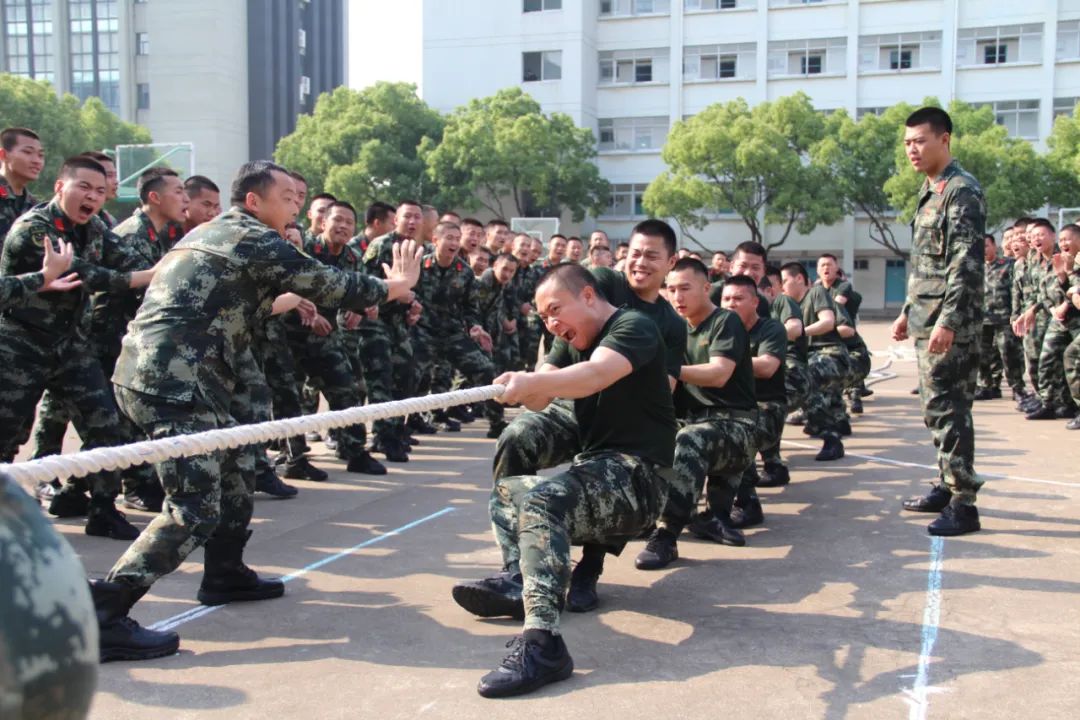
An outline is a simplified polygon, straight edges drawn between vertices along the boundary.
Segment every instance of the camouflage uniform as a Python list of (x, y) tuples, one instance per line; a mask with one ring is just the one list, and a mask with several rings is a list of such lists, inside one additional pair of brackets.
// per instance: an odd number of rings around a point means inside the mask
[[(286, 330), (282, 317), (271, 317), (266, 322), (261, 333), (257, 333), (254, 344), (256, 358), (263, 370), (271, 395), (272, 416), (276, 419), (297, 417), (302, 414), (299, 377), (295, 359), (289, 347)], [(303, 436), (296, 436), (286, 439), (286, 452), (289, 459), (300, 458), (305, 452), (306, 445)]]
[[(244, 210), (234, 207), (191, 232), (163, 261), (125, 338), (113, 380), (120, 406), (150, 439), (234, 426), (235, 396), (252, 372), (251, 329), (267, 319), (276, 296), (291, 291), (324, 306), (339, 306), (359, 311), (386, 298), (386, 284), (375, 279), (336, 270), (299, 251)], [(187, 555), (211, 537), (244, 539), (252, 510), (251, 487), (243, 453), (236, 450), (164, 461), (156, 466), (166, 492), (163, 510), (113, 567), (107, 580), (139, 588), (148, 587), (158, 578), (176, 569)]]
[(1026, 261), (1022, 287), (1020, 313), (1035, 307), (1034, 324), (1023, 338), (1024, 352), (1028, 367), (1029, 376), (1033, 387), (1037, 392), (1040, 386), (1039, 367), (1039, 359), (1045, 334), (1051, 318), (1048, 308), (1044, 303), (1042, 288), (1043, 277), (1052, 271), (1049, 258), (1043, 258), (1040, 253), (1034, 252)]
[[(454, 258), (448, 267), (439, 266), (435, 254), (429, 254), (423, 260), (421, 277), (416, 289), (417, 300), (424, 306), (424, 312), (417, 324), (429, 341), (414, 348), (416, 363), (420, 375), (430, 375), (433, 360), (437, 357), (447, 359), (471, 386), (488, 385), (494, 378), (494, 367), (491, 360), (468, 334), (470, 328), (483, 325), (477, 306), (476, 280), (473, 271), (462, 259)], [(485, 416), (490, 423), (497, 424), (503, 422), (504, 410), (502, 404), (490, 399), (484, 404)]]
[(508, 334), (503, 330), (503, 323), (508, 320), (516, 320), (519, 328), (524, 325), (525, 319), (520, 312), (516, 291), (511, 285), (503, 286), (498, 283), (493, 269), (489, 268), (475, 283), (475, 291), (478, 313), (485, 331), (492, 337), (493, 343), (492, 357), (495, 367), (496, 373), (519, 369), (519, 331)]
[(984, 317), (980, 342), (979, 388), (998, 389), (1001, 383), (1003, 371), (1009, 386), (1015, 393), (1022, 395), (1024, 391), (1023, 371), (1024, 367), (1024, 357), (1022, 343), (1012, 330), (1010, 322), (1015, 265), (1013, 258), (999, 257), (992, 262), (985, 264), (985, 284)]
[[(542, 324), (538, 315), (535, 311), (525, 317), (518, 312), (513, 315), (517, 320), (518, 355), (521, 369), (530, 371), (534, 369), (538, 355)], [(527, 266), (519, 262), (519, 266), (510, 284), (509, 284), (516, 296), (515, 300), (518, 310), (523, 303), (535, 304), (535, 291), (541, 272), (537, 267)]]
[[(844, 396), (850, 401), (860, 397), (859, 393), (864, 381), (871, 369), (871, 353), (861, 335), (856, 331), (855, 335), (849, 338), (844, 338), (844, 344), (848, 351), (851, 367), (845, 382)], [(854, 330), (855, 326), (845, 306), (837, 304), (837, 326), (851, 326)]]
[[(789, 410), (803, 407), (810, 388), (811, 381), (807, 364), (808, 360), (809, 338), (802, 333), (797, 339), (788, 341), (784, 362), (784, 374), (786, 393), (786, 404)], [(798, 303), (786, 295), (781, 294), (772, 302), (770, 316), (785, 326), (785, 337), (787, 319), (797, 319), (802, 323), (802, 312)], [(766, 462), (774, 461), (769, 448), (763, 447), (762, 456)], [(778, 453), (774, 462), (780, 462)]]
[[(780, 452), (780, 447), (788, 406), (787, 358), (788, 346), (786, 330), (781, 322), (772, 317), (759, 319), (749, 332), (750, 349), (752, 357), (768, 355), (779, 358), (781, 365), (771, 378), (755, 378), (755, 393), (758, 410), (758, 443), (762, 459), (768, 465), (784, 465)], [(755, 466), (752, 462), (744, 472), (742, 484), (754, 484), (758, 480)], [(740, 492), (746, 500), (746, 494), (740, 487)]]
[[(911, 266), (904, 309), (910, 334), (915, 340), (920, 381), (920, 398), (925, 420), (936, 446), (941, 479), (959, 502), (973, 504), (982, 481), (974, 471), (974, 430), (971, 412), (979, 361), (978, 335), (981, 331), (984, 287), (984, 239), (986, 207), (980, 184), (953, 160), (935, 181), (924, 181), (913, 225)], [(955, 332), (953, 344), (946, 353), (929, 353), (928, 344), (933, 328), (941, 326)]]
[(1041, 344), (1038, 362), (1039, 385), (1037, 389), (1043, 405), (1071, 416), (1076, 410), (1065, 378), (1064, 357), (1065, 350), (1080, 331), (1080, 312), (1069, 302), (1066, 319), (1063, 323), (1052, 316), (1052, 308), (1066, 302), (1066, 291), (1070, 288), (1069, 277), (1063, 283), (1050, 266), (1042, 277), (1040, 288), (1040, 306), (1046, 310), (1048, 320)]
[(0, 717), (9, 720), (80, 720), (87, 716), (96, 685), (98, 661), (98, 627), (82, 564), (72, 548), (43, 516), (37, 503), (6, 475), (0, 473)]
[[(657, 327), (639, 313), (621, 309), (608, 322), (594, 347), (605, 346), (627, 357), (633, 369), (630, 375), (595, 395), (577, 400), (572, 411), (575, 425), (584, 429), (578, 441), (581, 450), (567, 470), (546, 478), (535, 474), (497, 477), (489, 504), (494, 533), (502, 554), (505, 570), (524, 576), (525, 628), (558, 632), (559, 612), (571, 575), (571, 544), (590, 544), (620, 548), (654, 522), (665, 497), (674, 447), (675, 419), (668, 385), (664, 347)], [(558, 368), (589, 360), (593, 349), (581, 352), (562, 344), (553, 349), (546, 361)]]
[[(79, 274), (84, 285), (73, 291), (61, 293), (39, 293), (28, 299), (24, 308), (7, 310), (0, 321), (0, 420), (0, 437), (4, 437), (3, 459), (10, 461), (24, 440), (42, 393), (48, 389), (60, 394), (74, 409), (74, 422), (86, 448), (123, 444), (128, 438), (99, 361), (90, 350), (90, 292), (123, 292), (128, 290), (132, 271), (142, 267), (142, 260), (113, 237), (96, 217), (84, 226), (75, 226), (54, 202), (37, 206), (18, 220), (9, 233), (0, 262), (0, 275), (16, 275), (40, 268), (43, 242), (63, 240), (71, 243), (77, 256), (71, 270)], [(89, 477), (95, 507), (111, 506), (121, 485), (117, 472), (104, 471)]]
[(0, 246), (1, 248), (6, 237), (17, 219), (39, 203), (29, 191), (25, 188), (22, 195), (17, 195), (10, 184), (4, 176), (0, 175)]
[[(835, 329), (827, 333), (809, 338), (809, 352), (807, 364), (810, 385), (805, 403), (807, 427), (816, 433), (839, 433), (840, 426), (847, 418), (842, 393), (851, 370), (851, 359), (846, 347)], [(839, 321), (840, 315), (835, 304), (825, 289), (816, 285), (811, 287), (800, 303), (803, 315), (804, 328), (818, 321), (818, 312), (827, 309), (834, 312)]]

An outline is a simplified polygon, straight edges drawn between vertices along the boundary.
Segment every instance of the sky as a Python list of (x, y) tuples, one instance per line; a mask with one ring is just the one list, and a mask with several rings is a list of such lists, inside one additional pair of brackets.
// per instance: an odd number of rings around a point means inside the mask
[[(350, 88), (361, 89), (381, 80), (392, 81), (405, 81), (420, 84), (422, 71), (422, 0), (348, 0), (348, 28), (346, 41), (348, 46), (348, 84)], [(415, 28), (415, 42), (404, 47), (398, 39), (410, 26)]]

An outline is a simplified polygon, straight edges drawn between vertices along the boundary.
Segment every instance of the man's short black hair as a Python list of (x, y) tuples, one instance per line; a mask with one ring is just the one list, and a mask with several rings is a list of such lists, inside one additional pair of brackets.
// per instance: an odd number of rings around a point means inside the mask
[(301, 182), (306, 186), (309, 184), (306, 178), (302, 174), (297, 171), (289, 170), (288, 173), (292, 179)]
[(1016, 229), (1018, 228), (1023, 229), (1030, 223), (1031, 223), (1033, 219), (1025, 216), (1017, 219), (1014, 223), (1013, 228)]
[(733, 286), (738, 286), (745, 287), (751, 290), (752, 293), (756, 294), (758, 287), (757, 283), (750, 276), (742, 275), (732, 275), (724, 280), (723, 285), (724, 287)]
[(626, 241), (621, 241), (616, 245), (616, 249), (621, 248), (629, 248), (629, 243)]
[(497, 218), (488, 222), (484, 230), (494, 227), (504, 227), (509, 229), (508, 223), (504, 220)]
[(576, 263), (563, 263), (549, 267), (541, 276), (536, 284), (537, 292), (541, 286), (551, 282), (557, 282), (575, 296), (579, 296), (585, 287), (591, 287), (595, 291), (599, 292), (595, 277), (588, 270)]
[(136, 188), (141, 203), (145, 205), (149, 203), (149, 197), (150, 193), (159, 191), (163, 186), (167, 177), (179, 177), (178, 173), (174, 170), (170, 168), (162, 166), (156, 166), (147, 169), (140, 176), (137, 182)]
[(782, 278), (780, 267), (772, 264), (767, 264), (765, 270), (765, 276), (768, 277)]
[(805, 267), (802, 263), (796, 261), (792, 261), (781, 266), (781, 271), (791, 274), (796, 274), (802, 277), (805, 283), (809, 286), (809, 276)]
[(337, 197), (330, 193), (326, 192), (322, 192), (315, 195), (309, 199), (309, 204), (311, 204), (318, 200), (328, 200), (332, 203), (337, 201)]
[(479, 228), (482, 230), (484, 229), (484, 225), (477, 218), (468, 217), (461, 220), (460, 226), (470, 226)]
[(89, 157), (101, 163), (108, 163), (114, 166), (116, 163), (113, 157), (101, 151), (88, 151), (81, 154), (85, 156)]
[[(755, 241), (745, 241), (738, 244), (733, 252), (736, 256), (740, 253), (756, 256), (761, 258), (763, 262), (767, 261), (767, 250), (762, 244)], [(727, 257), (725, 251), (716, 251), (723, 254)]]
[(386, 221), (388, 217), (396, 212), (396, 208), (388, 203), (380, 201), (376, 201), (369, 205), (365, 213), (365, 225), (370, 226), (377, 222), (382, 222)]
[(661, 220), (655, 219), (648, 219), (638, 223), (632, 230), (631, 237), (636, 234), (640, 234), (651, 237), (660, 237), (662, 238), (669, 257), (676, 255), (678, 245), (676, 235), (674, 231), (669, 224)]
[(459, 222), (461, 219), (461, 215), (455, 211), (449, 210), (442, 213), (443, 218), (447, 216), (457, 218)]
[(1063, 233), (1067, 231), (1080, 237), (1080, 225), (1074, 223), (1070, 223), (1065, 225), (1060, 229), (1059, 233)]
[(355, 222), (357, 218), (357, 213), (355, 207), (349, 202), (341, 200), (337, 200), (330, 205), (327, 209), (327, 216), (335, 208), (339, 207), (347, 210), (352, 213)]
[(820, 253), (818, 260), (825, 258), (831, 259), (835, 263), (839, 264), (838, 258), (834, 254), (828, 253)]
[(499, 261), (499, 260), (503, 260), (517, 264), (519, 260), (512, 253), (506, 252), (501, 252), (495, 256), (491, 263), (492, 264)]
[(951, 118), (947, 112), (940, 108), (927, 106), (919, 109), (910, 114), (905, 122), (906, 127), (912, 128), (925, 124), (929, 125), (931, 129), (936, 135), (940, 135), (944, 133), (952, 133), (953, 129)]
[(460, 231), (460, 226), (456, 223), (449, 221), (444, 221), (436, 224), (436, 225), (433, 229), (433, 236), (440, 236), (448, 230), (456, 230)]
[(690, 271), (708, 280), (708, 270), (702, 261), (688, 256), (677, 260), (672, 268), (671, 272)]
[(552, 234), (549, 238), (549, 242), (553, 241), (556, 239), (560, 239), (567, 240), (566, 236), (559, 233), (554, 233), (556, 234)]
[(584, 244), (580, 237), (574, 236), (567, 238), (567, 243), (569, 244), (571, 242), (576, 242), (582, 245), (584, 245)]
[(1052, 232), (1056, 232), (1054, 225), (1046, 218), (1038, 218), (1034, 220), (1029, 224), (1037, 228), (1047, 228)]
[[(723, 250), (716, 250), (712, 255), (722, 255), (726, 258), (730, 257), (727, 252)], [(752, 241), (747, 241), (736, 248), (736, 252), (738, 252), (740, 246), (749, 244), (760, 245), (759, 243), (755, 243)], [(756, 252), (751, 254), (757, 254)]]
[(39, 135), (30, 129), (23, 127), (9, 127), (0, 131), (0, 145), (6, 151), (11, 151), (18, 143), (18, 138), (23, 137), (40, 141)]
[(996, 246), (997, 241), (994, 235), (990, 234), (984, 234), (984, 242), (988, 241)]
[(220, 189), (215, 183), (205, 176), (201, 175), (193, 175), (184, 182), (184, 188), (190, 198), (195, 198), (205, 191), (214, 192), (220, 194)]
[(415, 200), (411, 199), (403, 199), (398, 202), (397, 208), (408, 205), (417, 207), (423, 211), (423, 205), (419, 202)]
[(106, 176), (105, 168), (97, 161), (92, 158), (81, 155), (66, 158), (58, 172), (58, 179), (64, 179), (73, 177), (78, 170), (83, 169), (99, 173), (103, 176)]
[(288, 171), (280, 165), (267, 160), (249, 161), (241, 166), (232, 184), (230, 201), (234, 205), (243, 206), (248, 193), (252, 192), (262, 197), (276, 182), (273, 173), (281, 173), (288, 176)]

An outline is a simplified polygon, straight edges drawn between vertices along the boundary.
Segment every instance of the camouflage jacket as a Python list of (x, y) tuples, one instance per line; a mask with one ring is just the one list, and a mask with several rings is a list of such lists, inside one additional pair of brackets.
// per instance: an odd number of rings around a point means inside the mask
[(187, 404), (198, 399), (223, 416), (227, 416), (235, 383), (247, 372), (253, 329), (268, 319), (276, 296), (291, 291), (322, 306), (338, 306), (358, 311), (386, 300), (387, 287), (384, 281), (331, 268), (299, 250), (242, 208), (234, 207), (190, 232), (163, 260), (125, 337), (112, 382), (139, 392)]
[(926, 339), (937, 325), (954, 331), (956, 340), (969, 341), (981, 332), (984, 288), (984, 239), (986, 204), (982, 190), (975, 178), (961, 169), (954, 159), (932, 183), (928, 177), (923, 183), (913, 226), (911, 262), (904, 313), (908, 317), (910, 336)]
[[(372, 240), (363, 255), (363, 260), (367, 273), (376, 278), (384, 278), (383, 264), (392, 265), (392, 258), (393, 246), (404, 238), (394, 231)], [(405, 319), (409, 306), (404, 303), (392, 303), (379, 308), (379, 319), (374, 322), (405, 327)]]
[[(347, 245), (336, 256), (331, 252), (329, 247), (321, 238), (317, 237), (314, 242), (304, 248), (307, 253), (324, 264), (342, 271), (351, 273), (366, 274), (366, 269), (363, 263), (361, 255), (353, 248)], [(339, 312), (338, 308), (333, 308), (320, 305), (319, 311), (337, 330), (344, 321), (343, 310)], [(286, 316), (286, 326), (292, 328), (299, 324), (295, 322), (299, 319), (295, 313), (291, 313)]]
[[(1069, 300), (1067, 292), (1070, 288), (1078, 284), (1078, 276), (1074, 258), (1073, 262), (1068, 264), (1068, 269), (1064, 281), (1054, 272), (1051, 264), (1042, 279), (1041, 292), (1045, 307), (1051, 312), (1056, 307)], [(1080, 310), (1076, 309), (1072, 302), (1068, 302), (1066, 317), (1067, 322), (1080, 314)]]
[(539, 268), (531, 266), (526, 266), (519, 263), (519, 266), (509, 285), (515, 295), (517, 304), (519, 308), (521, 304), (526, 303), (535, 304), (535, 292), (537, 284), (542, 272)]
[(83, 283), (81, 288), (67, 292), (34, 294), (20, 309), (9, 309), (5, 314), (6, 319), (22, 326), (53, 336), (72, 334), (87, 339), (90, 334), (90, 295), (96, 292), (128, 292), (130, 283), (130, 272), (144, 268), (141, 259), (115, 237), (96, 216), (84, 225), (76, 226), (60, 209), (55, 201), (39, 205), (18, 219), (9, 234), (0, 259), (0, 275), (17, 275), (38, 271), (42, 264), (44, 239), (54, 242), (61, 240), (72, 243), (76, 257), (70, 271), (78, 273)]
[(1029, 261), (1029, 283), (1032, 290), (1030, 294), (1030, 300), (1027, 304), (1027, 308), (1035, 306), (1036, 314), (1049, 315), (1055, 302), (1051, 296), (1056, 279), (1052, 266), (1052, 258), (1044, 258), (1040, 253), (1033, 261)]
[(1027, 283), (1028, 268), (1030, 263), (1029, 257), (1024, 257), (1020, 258), (1014, 258), (1013, 278), (1011, 296), (1011, 304), (1012, 308), (1010, 316), (1010, 322), (1015, 322), (1026, 309), (1025, 296), (1028, 292)]
[(482, 326), (493, 338), (503, 333), (502, 326), (504, 321), (513, 319), (517, 320), (520, 316), (520, 310), (517, 296), (513, 289), (512, 284), (500, 285), (496, 279), (494, 270), (489, 268), (475, 281), (475, 294), (479, 314), (482, 319)]
[(0, 245), (1, 247), (16, 219), (27, 212), (38, 203), (29, 190), (24, 190), (23, 195), (17, 195), (5, 177), (0, 174)]
[(24, 305), (32, 295), (36, 293), (44, 284), (44, 275), (40, 271), (17, 276), (5, 277), (0, 277), (0, 311)]
[(467, 330), (475, 325), (484, 326), (478, 307), (475, 275), (467, 263), (456, 257), (447, 268), (440, 266), (433, 253), (423, 257), (421, 277), (415, 289), (418, 301), (425, 307), (419, 322), (422, 328), (438, 335), (445, 335)]
[(985, 264), (984, 325), (1003, 326), (1009, 324), (1012, 308), (1012, 298), (1015, 262), (1010, 258), (998, 257), (993, 261)]

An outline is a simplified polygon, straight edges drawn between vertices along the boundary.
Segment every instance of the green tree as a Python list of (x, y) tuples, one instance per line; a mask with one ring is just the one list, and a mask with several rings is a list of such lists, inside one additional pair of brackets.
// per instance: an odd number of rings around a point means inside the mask
[(1075, 110), (1071, 115), (1058, 117), (1055, 121), (1051, 134), (1047, 140), (1048, 151), (1045, 156), (1047, 175), (1047, 190), (1048, 200), (1051, 204), (1061, 207), (1075, 207), (1080, 205), (1080, 123)]
[(422, 143), (438, 142), (442, 134), (443, 118), (417, 96), (415, 84), (380, 82), (361, 91), (340, 87), (319, 97), (313, 114), (299, 117), (296, 130), (279, 141), (275, 153), (278, 162), (305, 175), (313, 192), (325, 191), (349, 200), (359, 206), (378, 200), (393, 202), (406, 197), (425, 202), (439, 202), (439, 186), (427, 180), (418, 151)]
[(80, 111), (79, 118), (86, 136), (86, 148), (97, 150), (111, 149), (118, 145), (145, 144), (152, 142), (150, 132), (144, 127), (121, 120), (118, 116), (109, 110), (99, 98), (91, 97), (86, 100)]
[(429, 177), (446, 189), (447, 197), (456, 208), (473, 209), (482, 206), (501, 217), (518, 216), (558, 216), (567, 209), (578, 222), (589, 212), (597, 214), (608, 205), (609, 188), (593, 161), (596, 155), (596, 142), (591, 130), (576, 127), (569, 116), (559, 113), (545, 115), (537, 102), (518, 88), (503, 89), (491, 97), (473, 100), (448, 115), (441, 144), (427, 144), (423, 152)]
[[(977, 107), (956, 100), (947, 108), (954, 124), (950, 150), (961, 166), (979, 181), (987, 200), (987, 230), (991, 231), (1011, 219), (1028, 214), (1046, 203), (1050, 184), (1046, 163), (1038, 155), (1029, 141), (1010, 137), (1003, 126), (996, 124), (993, 110), (989, 106)], [(885, 190), (893, 207), (899, 211), (901, 220), (908, 223), (914, 215), (924, 177), (913, 169), (906, 157), (902, 143), (898, 143), (894, 151), (896, 174), (885, 183)], [(935, 99), (929, 97), (924, 104), (939, 106)]]
[(841, 199), (845, 214), (863, 213), (870, 222), (869, 238), (901, 257), (907, 257), (908, 251), (901, 248), (892, 230), (895, 212), (884, 186), (896, 171), (895, 149), (902, 144), (904, 120), (915, 109), (904, 102), (893, 106), (880, 115), (868, 114), (855, 122), (843, 109), (827, 117), (824, 137), (811, 151), (816, 161), (827, 168)]
[(782, 226), (781, 238), (769, 244), (770, 249), (784, 244), (793, 229), (806, 234), (819, 225), (829, 225), (842, 218), (842, 202), (826, 167), (815, 160), (810, 151), (823, 138), (826, 118), (812, 107), (809, 97), (802, 92), (773, 102), (762, 102), (751, 109), (744, 99), (711, 105), (700, 113), (673, 126), (662, 154), (669, 169), (651, 183), (644, 197), (645, 208), (653, 215), (674, 218), (692, 239), (691, 229), (704, 229), (711, 213), (734, 212), (744, 221), (753, 240), (763, 242), (763, 222)]

